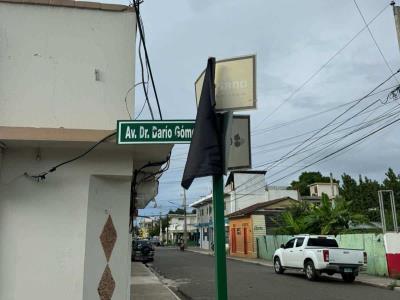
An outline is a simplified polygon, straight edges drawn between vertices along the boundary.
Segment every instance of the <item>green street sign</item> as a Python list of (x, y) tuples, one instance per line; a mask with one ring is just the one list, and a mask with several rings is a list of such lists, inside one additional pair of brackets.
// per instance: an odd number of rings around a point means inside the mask
[(138, 121), (129, 120), (125, 121), (117, 121), (117, 144), (181, 144), (190, 143), (192, 138), (195, 122), (194, 120), (179, 120), (157, 121), (153, 120), (143, 121)]

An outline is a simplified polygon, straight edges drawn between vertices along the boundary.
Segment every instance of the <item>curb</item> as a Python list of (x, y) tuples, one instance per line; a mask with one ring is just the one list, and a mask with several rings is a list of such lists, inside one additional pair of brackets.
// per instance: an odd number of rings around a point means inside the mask
[[(262, 266), (273, 267), (273, 264), (268, 262), (253, 261), (244, 259), (238, 257), (226, 256), (227, 259), (238, 261), (242, 262), (249, 263)], [(214, 256), (214, 254), (210, 252), (206, 252), (189, 249), (186, 249), (186, 251), (190, 251), (191, 252), (205, 255)]]
[[(398, 292), (400, 292), (400, 287), (396, 287), (392, 288), (390, 284), (386, 285), (381, 284), (377, 284), (370, 282), (358, 280), (357, 281), (357, 278), (355, 282), (361, 284), (375, 287), (380, 288), (391, 290)], [(268, 262), (263, 263), (265, 262), (252, 261), (234, 257), (228, 256), (227, 255), (227, 259), (249, 263), (258, 265), (262, 266), (273, 267), (273, 264)], [(210, 252), (206, 252), (189, 249), (186, 249), (186, 251), (190, 251), (191, 252), (205, 255), (214, 256), (214, 254)]]
[(178, 300), (184, 300), (178, 296), (176, 293), (180, 291), (175, 291), (172, 289), (162, 281), (158, 273), (150, 266), (146, 264), (145, 265), (160, 282), (163, 286), (167, 288), (174, 297)]

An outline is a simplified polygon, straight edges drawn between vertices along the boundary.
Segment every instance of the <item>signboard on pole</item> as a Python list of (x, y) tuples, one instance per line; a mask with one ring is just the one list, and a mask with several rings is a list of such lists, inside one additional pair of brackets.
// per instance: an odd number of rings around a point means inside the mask
[(251, 159), (251, 150), (250, 127), (250, 115), (233, 115), (233, 118), (231, 128), (230, 138), (226, 139), (227, 147), (229, 148), (228, 152), (227, 167), (228, 170), (241, 169), (245, 168), (250, 169), (252, 164)]
[[(239, 57), (221, 60), (216, 62), (215, 71), (215, 89), (216, 111), (238, 110), (251, 109), (256, 108), (256, 56), (253, 55)], [(199, 104), (201, 92), (203, 84), (205, 71), (203, 71), (196, 81), (195, 85), (196, 103)]]
[(193, 120), (176, 120), (160, 121), (152, 120), (140, 121), (128, 120), (126, 121), (118, 121), (117, 126), (117, 143), (120, 144), (186, 144), (191, 142), (195, 121)]

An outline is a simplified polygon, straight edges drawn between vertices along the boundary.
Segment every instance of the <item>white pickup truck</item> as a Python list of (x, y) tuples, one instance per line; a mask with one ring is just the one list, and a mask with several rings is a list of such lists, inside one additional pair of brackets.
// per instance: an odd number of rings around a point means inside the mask
[(275, 251), (273, 258), (274, 262), (274, 269), (276, 273), (281, 274), (287, 269), (296, 269), (303, 270), (308, 280), (317, 280), (320, 274), (325, 273), (329, 275), (340, 273), (345, 282), (353, 282), (359, 271), (362, 268), (367, 264), (367, 253), (361, 250), (339, 248), (336, 239), (331, 236), (298, 235), (294, 237)]

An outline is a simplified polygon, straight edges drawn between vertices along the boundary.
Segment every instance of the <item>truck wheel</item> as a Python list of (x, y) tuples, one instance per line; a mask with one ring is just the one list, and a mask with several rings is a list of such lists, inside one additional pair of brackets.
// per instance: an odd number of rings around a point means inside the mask
[(355, 275), (350, 273), (344, 273), (340, 274), (342, 275), (343, 282), (344, 280), (345, 282), (350, 283), (354, 282), (355, 278)]
[(315, 267), (312, 261), (308, 261), (305, 263), (305, 267), (304, 267), (306, 278), (311, 281), (314, 281), (318, 279), (319, 275), (315, 268)]
[(274, 269), (277, 274), (281, 274), (285, 271), (284, 270), (281, 264), (279, 257), (276, 257), (274, 260)]

